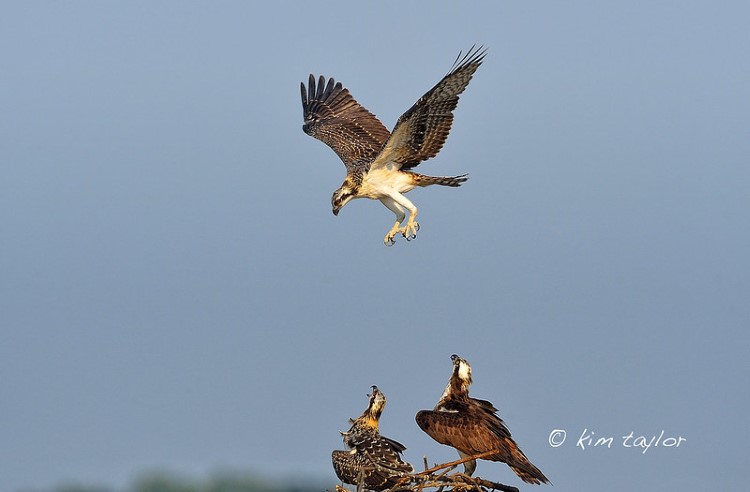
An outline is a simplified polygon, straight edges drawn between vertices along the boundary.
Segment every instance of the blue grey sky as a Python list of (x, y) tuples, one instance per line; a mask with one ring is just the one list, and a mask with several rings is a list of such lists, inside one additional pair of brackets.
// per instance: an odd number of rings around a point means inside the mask
[[(750, 272), (750, 58), (747, 2), (350, 2), (4, 2), (0, 28), (0, 490), (38, 490), (69, 481), (124, 486), (142, 470), (161, 468), (198, 477), (225, 468), (252, 469), (270, 477), (309, 476), (335, 483), (329, 452), (342, 446), (338, 432), (363, 410), (370, 385), (377, 384), (389, 398), (380, 430), (407, 445), (406, 458), (417, 465), (453, 460), (456, 452), (432, 441), (414, 423), (415, 412), (435, 405), (450, 373), (450, 354), (459, 353), (474, 365), (473, 395), (494, 402), (522, 449), (562, 492), (702, 489), (741, 490), (746, 478)], [(417, 189), (408, 195), (420, 209), (421, 229), (417, 240), (382, 246), (393, 215), (377, 202), (357, 200), (333, 217), (329, 200), (345, 173), (334, 152), (303, 133), (298, 84), (312, 72), (335, 77), (388, 126), (447, 72), (459, 51), (478, 43), (490, 48), (488, 56), (460, 101), (452, 133), (440, 155), (417, 168), (428, 175), (470, 174), (464, 187)], [(627, 448), (621, 437), (660, 435), (687, 439), (678, 447)], [(476, 474), (512, 485), (522, 485), (506, 465), (482, 462)], [(614, 439), (610, 448), (575, 446), (583, 431)], [(553, 448), (547, 439), (555, 428), (568, 431), (566, 443)]]

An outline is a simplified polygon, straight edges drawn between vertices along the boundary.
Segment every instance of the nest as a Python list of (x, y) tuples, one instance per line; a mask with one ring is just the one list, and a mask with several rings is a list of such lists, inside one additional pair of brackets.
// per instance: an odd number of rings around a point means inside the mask
[[(438, 492), (443, 492), (446, 488), (451, 492), (488, 492), (492, 491), (513, 492), (519, 492), (518, 488), (472, 476), (459, 472), (448, 474), (459, 465), (468, 461), (488, 456), (495, 452), (493, 451), (434, 466), (429, 468), (426, 455), (424, 459), (424, 471), (405, 476), (394, 486), (383, 492), (421, 492), (434, 489)], [(337, 484), (335, 492), (350, 492), (349, 490)], [(358, 486), (357, 492), (364, 490)]]

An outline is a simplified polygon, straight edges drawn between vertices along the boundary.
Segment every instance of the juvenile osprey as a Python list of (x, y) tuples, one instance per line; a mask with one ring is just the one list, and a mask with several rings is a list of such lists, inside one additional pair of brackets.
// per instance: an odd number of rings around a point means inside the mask
[(332, 452), (332, 461), (335, 472), (342, 482), (357, 485), (357, 490), (370, 490), (381, 491), (392, 487), (402, 478), (413, 472), (413, 467), (408, 463), (403, 461), (400, 455), (406, 448), (401, 443), (380, 435), (379, 430), (379, 419), (387, 402), (385, 396), (376, 386), (372, 386), (372, 392), (369, 396), (369, 405), (360, 417), (354, 420), (350, 419), (351, 427), (348, 432), (342, 433), (344, 443), (351, 451), (343, 451), (337, 450)]
[[(398, 119), (392, 133), (371, 113), (359, 104), (342, 85), (329, 78), (327, 84), (322, 74), (316, 86), (315, 78), (311, 73), (307, 89), (301, 82), (301, 91), (304, 119), (303, 132), (322, 141), (331, 147), (342, 160), (347, 170), (347, 175), (342, 185), (333, 194), (331, 201), (334, 216), (353, 198), (367, 198), (379, 200), (396, 215), (396, 221), (383, 240), (387, 246), (394, 244), (396, 234), (401, 234), (408, 240), (414, 239), (419, 228), (417, 221), (417, 207), (403, 195), (417, 186), (423, 187), (435, 184), (456, 187), (468, 179), (465, 175), (446, 177), (435, 177), (419, 174), (410, 170), (421, 162), (437, 155), (449, 134), (458, 100), (485, 56), (486, 50), (472, 47), (463, 57), (460, 53), (448, 74)], [(402, 227), (406, 210), (410, 213), (407, 223)]]
[[(550, 483), (544, 474), (532, 464), (518, 447), (504, 423), (496, 414), (497, 410), (489, 401), (470, 398), (468, 394), (469, 387), (472, 383), (471, 368), (467, 361), (454, 354), (450, 357), (453, 362), (453, 370), (447, 387), (433, 411), (423, 410), (416, 413), (416, 420), (419, 427), (439, 443), (456, 448), (462, 458), (493, 451), (497, 453), (483, 459), (503, 462), (509, 465), (522, 480), (530, 484)], [(476, 459), (464, 463), (466, 474), (471, 475), (476, 469)]]

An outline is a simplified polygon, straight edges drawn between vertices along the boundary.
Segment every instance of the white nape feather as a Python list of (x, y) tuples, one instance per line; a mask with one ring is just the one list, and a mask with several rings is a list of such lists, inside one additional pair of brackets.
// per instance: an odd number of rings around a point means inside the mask
[(471, 379), (471, 368), (468, 364), (463, 361), (462, 360), (459, 364), (459, 368), (458, 372), (459, 378), (463, 381), (467, 381)]
[(441, 401), (447, 398), (450, 394), (451, 385), (450, 382), (449, 382), (441, 396), (439, 401)]
[(458, 413), (458, 410), (456, 409), (448, 409), (444, 406), (443, 405), (440, 405), (437, 407), (437, 411), (441, 412), (450, 413)]

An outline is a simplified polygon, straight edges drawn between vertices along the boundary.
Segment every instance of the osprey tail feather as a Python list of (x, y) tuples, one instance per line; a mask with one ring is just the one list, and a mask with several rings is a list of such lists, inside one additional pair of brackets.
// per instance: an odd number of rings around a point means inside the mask
[(456, 176), (442, 176), (436, 177), (410, 172), (416, 186), (424, 187), (437, 184), (438, 185), (453, 187), (462, 186), (460, 185), (469, 179), (467, 174)]
[(500, 460), (506, 462), (516, 474), (520, 478), (525, 482), (532, 484), (550, 483), (545, 475), (532, 463), (528, 459), (522, 451), (511, 440), (509, 448), (510, 456)]

